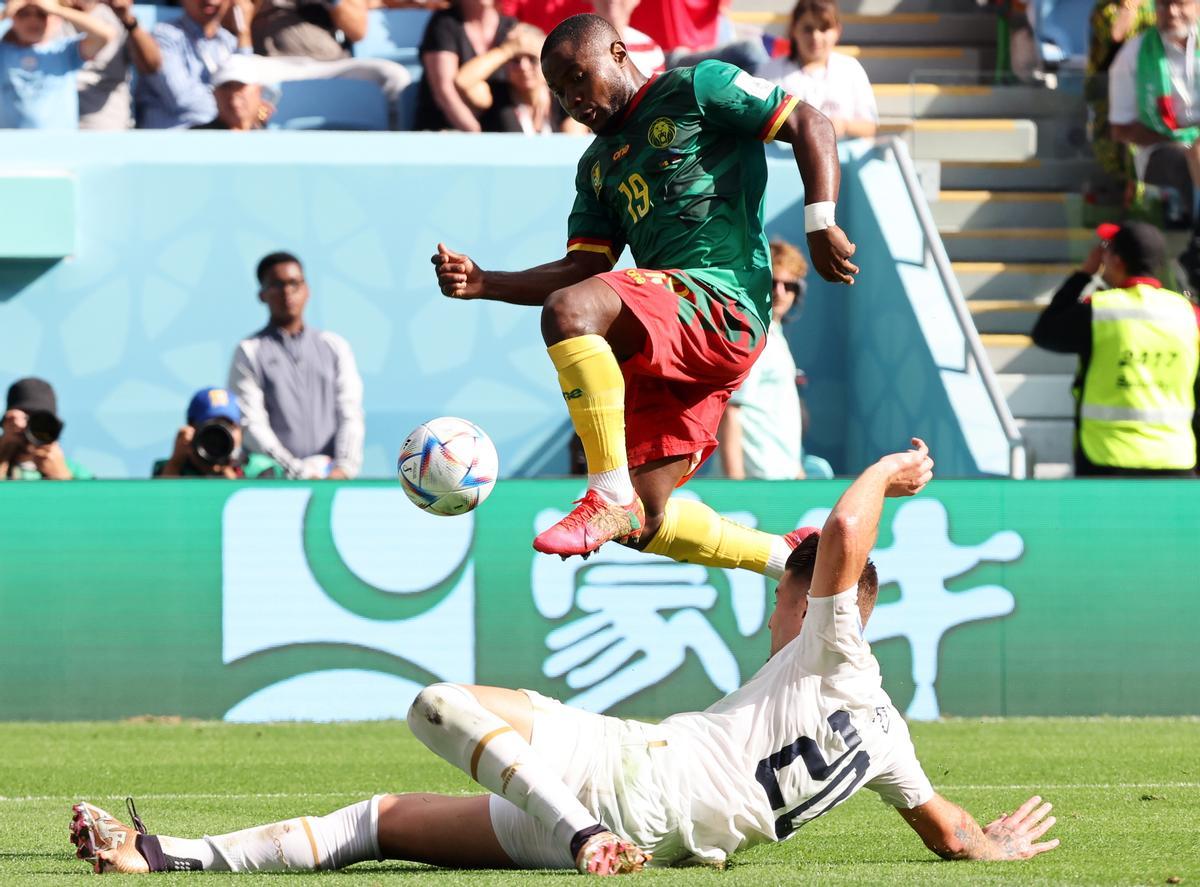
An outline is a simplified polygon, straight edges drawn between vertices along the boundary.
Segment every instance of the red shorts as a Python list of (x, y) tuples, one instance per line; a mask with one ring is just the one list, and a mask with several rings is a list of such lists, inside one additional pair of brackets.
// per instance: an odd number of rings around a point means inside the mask
[(731, 394), (741, 385), (766, 341), (766, 331), (756, 316), (732, 298), (675, 270), (661, 272), (634, 268), (602, 274), (597, 277), (611, 287), (638, 319), (648, 335), (643, 350), (622, 364), (626, 388), (626, 439), (629, 464), (634, 467), (658, 459), (683, 455), (696, 457), (680, 484), (684, 483), (717, 446), (716, 430)]

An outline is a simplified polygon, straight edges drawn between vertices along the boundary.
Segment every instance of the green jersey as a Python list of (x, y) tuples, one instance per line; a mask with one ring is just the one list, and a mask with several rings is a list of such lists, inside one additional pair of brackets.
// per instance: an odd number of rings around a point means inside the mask
[(639, 269), (678, 270), (746, 306), (767, 327), (770, 322), (771, 269), (768, 244), (763, 227), (763, 202), (768, 173), (762, 142), (770, 141), (799, 101), (776, 86), (724, 62), (706, 61), (694, 67), (671, 70), (648, 81), (633, 98), (612, 134), (597, 135), (580, 160), (576, 181), (577, 195), (568, 225), (568, 249), (603, 253), (614, 263), (627, 244)]

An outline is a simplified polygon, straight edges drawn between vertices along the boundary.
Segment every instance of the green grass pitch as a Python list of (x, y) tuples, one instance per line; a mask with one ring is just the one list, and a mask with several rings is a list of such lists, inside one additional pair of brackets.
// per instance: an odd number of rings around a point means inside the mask
[[(806, 827), (785, 844), (761, 846), (736, 857), (724, 873), (688, 869), (649, 872), (635, 877), (665, 884), (718, 883), (722, 885), (826, 884), (1189, 884), (1200, 885), (1200, 719), (1016, 719), (913, 724), (918, 752), (935, 787), (985, 821), (1037, 792), (1055, 804), (1060, 849), (1024, 863), (944, 863), (929, 854), (902, 821), (867, 791)], [(475, 791), (467, 778), (427, 753), (399, 723), (247, 725), (204, 723), (127, 722), (86, 724), (6, 724), (0, 727), (0, 883), (58, 885), (93, 877), (85, 864), (73, 858), (67, 835), (70, 803), (82, 797), (123, 815), (123, 796), (133, 794), (152, 831), (187, 836), (218, 833), (302, 814), (319, 814), (387, 789), (467, 793)], [(442, 871), (403, 863), (363, 864), (339, 873), (258, 876), (177, 874), (153, 876), (154, 883), (309, 884), (511, 884), (579, 877), (569, 873)]]

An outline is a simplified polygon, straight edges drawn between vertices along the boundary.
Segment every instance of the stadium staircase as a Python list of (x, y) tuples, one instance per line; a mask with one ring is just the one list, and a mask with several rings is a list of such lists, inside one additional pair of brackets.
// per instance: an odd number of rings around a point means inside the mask
[[(1084, 143), (1084, 107), (1077, 89), (1048, 89), (1041, 85), (996, 85), (997, 25), (995, 14), (969, 0), (843, 0), (840, 4), (844, 27), (841, 50), (856, 55), (873, 83), (881, 117), (881, 133), (904, 137), (920, 170), (934, 216), (971, 313), (1028, 448), (1033, 476), (1054, 477), (1070, 473), (1073, 405), (1070, 389), (1075, 360), (1034, 347), (1028, 336), (1038, 312), (1089, 247), (1093, 236), (1082, 224), (1081, 186), (1094, 169)], [(791, 0), (734, 0), (731, 12), (735, 27), (785, 35)]]

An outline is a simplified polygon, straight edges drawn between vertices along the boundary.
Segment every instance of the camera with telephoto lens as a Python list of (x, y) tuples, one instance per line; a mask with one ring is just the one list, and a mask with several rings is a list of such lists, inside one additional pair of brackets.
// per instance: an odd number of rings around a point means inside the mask
[(61, 434), (64, 424), (54, 413), (44, 410), (37, 410), (28, 413), (25, 435), (27, 442), (33, 446), (43, 446), (56, 442)]
[(221, 420), (213, 420), (203, 423), (196, 428), (192, 443), (192, 447), (197, 457), (207, 466), (221, 466), (230, 464), (235, 453), (235, 444), (232, 431)]

